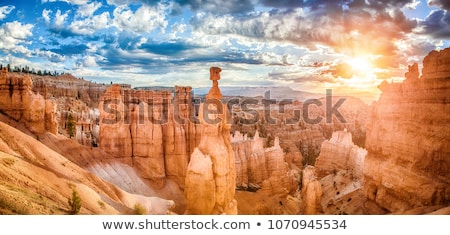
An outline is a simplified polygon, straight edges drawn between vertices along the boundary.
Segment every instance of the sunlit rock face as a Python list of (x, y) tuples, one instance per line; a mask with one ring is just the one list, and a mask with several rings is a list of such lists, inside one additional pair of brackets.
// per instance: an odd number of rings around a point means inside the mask
[(289, 164), (285, 160), (285, 155), (282, 148), (280, 146), (278, 137), (276, 137), (274, 143), (274, 147), (266, 148), (264, 153), (266, 164), (267, 173), (269, 177), (263, 181), (261, 190), (270, 196), (286, 196), (290, 193), (294, 193), (298, 187), (299, 173), (297, 170), (289, 168)]
[(352, 172), (354, 176), (358, 178), (362, 178), (363, 173), (363, 169), (364, 159), (366, 157), (367, 151), (366, 150), (355, 145), (352, 141), (352, 133), (345, 131), (338, 131), (333, 133), (331, 139), (323, 142), (321, 147), (321, 151), (319, 156), (316, 160), (315, 164), (317, 176), (320, 178), (322, 178), (327, 175), (334, 173), (341, 170), (348, 170)]
[(143, 178), (148, 180), (152, 185), (158, 188), (164, 187), (166, 179), (172, 179), (182, 188), (184, 187), (185, 177), (191, 149), (200, 140), (196, 140), (196, 124), (188, 121), (189, 113), (190, 87), (175, 87), (175, 95), (172, 103), (172, 93), (168, 91), (134, 90), (116, 85), (111, 85), (101, 98), (99, 107), (100, 113), (99, 147), (114, 156), (133, 166)]
[(234, 134), (232, 140), (232, 147), (235, 159), (236, 167), (236, 186), (241, 189), (253, 191), (260, 189), (263, 181), (269, 177), (267, 170), (266, 164), (265, 151), (263, 141), (259, 136), (258, 132), (256, 132), (255, 136), (251, 139), (237, 131)]
[(274, 146), (264, 148), (263, 140), (259, 135), (257, 130), (253, 138), (249, 138), (237, 131), (232, 138), (232, 147), (235, 158), (236, 172), (236, 187), (241, 190), (251, 191), (255, 191), (259, 190), (269, 196), (285, 197), (290, 194), (294, 195), (298, 188), (302, 161), (301, 152), (285, 153), (280, 145), (278, 136), (274, 141)]
[(425, 57), (423, 62), (422, 79), (438, 79), (449, 78), (450, 76), (450, 48), (446, 49), (438, 52), (439, 51), (434, 51), (430, 52), (428, 56)]
[(231, 145), (230, 126), (226, 120), (227, 110), (227, 106), (219, 100), (221, 96), (217, 82), (220, 78), (219, 75), (220, 69), (212, 67), (211, 70), (211, 80), (213, 80), (213, 87), (207, 97), (207, 102), (200, 105), (199, 113), (202, 129), (200, 142), (197, 148), (195, 148), (188, 166), (185, 183), (185, 193), (187, 204), (187, 214), (237, 214), (237, 203), (234, 198), (236, 183), (236, 173), (234, 156)]
[(355, 145), (352, 140), (352, 133), (345, 131), (341, 131), (333, 132), (332, 137), (322, 143), (320, 154), (315, 163), (315, 173), (321, 185), (322, 193), (320, 201), (322, 210), (324, 214), (384, 214), (387, 212), (381, 208), (373, 201), (367, 198), (364, 194), (364, 164), (367, 151), (364, 149)]
[(302, 173), (302, 191), (303, 209), (303, 213), (309, 215), (318, 214), (322, 212), (321, 200), (322, 194), (322, 189), (320, 181), (317, 178), (315, 171), (315, 167), (311, 166), (306, 166)]
[(424, 58), (422, 76), (418, 79), (416, 66), (410, 66), (409, 72), (405, 74), (407, 78), (404, 82), (394, 84), (382, 83), (379, 87), (382, 91), (379, 101), (373, 104), (367, 128), (366, 147), (368, 151), (364, 166), (365, 184), (364, 188), (366, 196), (375, 201), (381, 206), (391, 212), (403, 211), (421, 206), (444, 205), (450, 203), (450, 77), (450, 49), (448, 48), (440, 52), (434, 51)]
[(27, 75), (20, 75), (13, 73), (8, 73), (5, 67), (3, 68), (0, 74), (0, 110), (1, 112), (14, 120), (23, 124), (32, 132), (36, 134), (40, 134), (48, 131), (49, 132), (56, 134), (58, 126), (55, 116), (56, 111), (56, 107), (52, 100), (45, 99), (42, 95), (32, 92), (32, 79)]

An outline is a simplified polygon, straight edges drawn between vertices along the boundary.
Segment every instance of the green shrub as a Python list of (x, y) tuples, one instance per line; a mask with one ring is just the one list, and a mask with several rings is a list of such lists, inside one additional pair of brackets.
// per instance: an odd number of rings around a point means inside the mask
[(76, 190), (74, 189), (73, 188), (72, 196), (73, 197), (68, 199), (68, 203), (70, 207), (70, 211), (69, 209), (70, 214), (74, 215), (78, 214), (81, 208), (81, 199), (78, 194)]
[(143, 215), (148, 214), (145, 212), (147, 212), (145, 208), (139, 203), (136, 203), (134, 206), (134, 213), (137, 215)]
[(106, 208), (106, 206), (104, 202), (102, 201), (97, 201), (98, 205), (102, 208), (101, 209), (105, 210)]

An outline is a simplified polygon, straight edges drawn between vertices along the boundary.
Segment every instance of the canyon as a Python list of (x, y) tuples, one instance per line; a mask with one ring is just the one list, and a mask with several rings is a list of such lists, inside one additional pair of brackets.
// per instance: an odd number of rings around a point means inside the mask
[[(378, 86), (382, 92), (378, 100), (369, 105), (354, 97), (328, 94), (324, 96), (307, 98), (276, 99), (267, 94), (255, 97), (227, 96), (222, 94), (219, 84), (221, 68), (211, 66), (210, 73), (211, 87), (205, 96), (195, 95), (192, 87), (175, 86), (163, 89), (134, 89), (128, 84), (98, 84), (66, 74), (58, 77), (29, 75), (2, 70), (0, 80), (0, 136), (1, 178), (0, 199), (2, 203), (16, 206), (1, 208), (0, 213), (61, 214), (66, 212), (66, 200), (75, 187), (84, 201), (82, 214), (132, 214), (136, 205), (143, 205), (147, 214), (407, 214), (450, 213), (450, 48), (440, 51), (432, 51), (424, 58), (422, 74), (417, 64), (409, 65), (404, 81), (397, 83), (384, 82)], [(28, 211), (16, 209), (17, 205), (11, 202), (15, 196), (32, 205)]]

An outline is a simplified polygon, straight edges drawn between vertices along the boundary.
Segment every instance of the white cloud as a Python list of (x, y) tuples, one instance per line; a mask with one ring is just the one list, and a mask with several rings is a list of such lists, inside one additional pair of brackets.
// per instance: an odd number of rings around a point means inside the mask
[(158, 6), (152, 7), (145, 5), (142, 6), (134, 12), (125, 5), (119, 6), (115, 9), (113, 13), (114, 19), (114, 25), (120, 30), (136, 32), (150, 32), (158, 28), (159, 28), (163, 31), (167, 27), (168, 23), (165, 18), (165, 12), (167, 8), (161, 4), (156, 5)]
[(289, 65), (288, 60), (288, 55), (286, 54), (283, 55), (277, 54), (273, 52), (258, 52), (253, 55), (253, 59), (260, 61), (265, 64), (274, 65)]
[(414, 0), (411, 2), (406, 4), (405, 7), (410, 10), (415, 10), (420, 3), (420, 0)]
[(96, 62), (96, 58), (93, 56), (86, 56), (83, 61), (83, 66), (88, 67), (93, 67), (98, 66)]
[(85, 52), (92, 53), (96, 53), (98, 51), (99, 47), (98, 43), (96, 42), (90, 42), (85, 45), (89, 48), (85, 50), (87, 51)]
[(33, 55), (35, 56), (42, 57), (46, 58), (48, 61), (51, 61), (55, 63), (59, 63), (64, 61), (68, 58), (67, 57), (56, 53), (48, 50), (38, 50), (40, 49), (33, 51)]
[(84, 35), (89, 35), (100, 29), (104, 29), (110, 27), (110, 20), (111, 22), (110, 16), (108, 12), (103, 12), (102, 14), (91, 17), (81, 20), (76, 20), (72, 22), (69, 26), (69, 30), (70, 30), (74, 33)]
[(176, 34), (177, 33), (184, 33), (187, 27), (187, 25), (183, 23), (174, 23), (171, 27), (171, 29), (172, 33)]
[(131, 2), (128, 0), (106, 0), (107, 4), (110, 5), (115, 5), (117, 6), (122, 5), (127, 5)]
[(33, 35), (31, 31), (34, 25), (30, 24), (21, 25), (23, 24), (19, 22), (16, 21), (12, 22), (8, 22), (0, 26), (0, 49), (8, 50), (8, 51), (21, 53), (24, 54), (28, 54), (29, 50), (19, 44), (26, 42), (26, 38)]
[(52, 12), (52, 10), (44, 9), (42, 12), (42, 16), (44, 19), (46, 24), (48, 25), (50, 22), (50, 15)]
[(90, 17), (103, 5), (99, 2), (93, 2), (88, 4), (82, 5), (78, 8), (76, 15), (78, 17), (82, 17), (82, 18), (86, 17)]
[(55, 28), (62, 28), (66, 19), (67, 18), (70, 11), (67, 11), (63, 14), (60, 13), (62, 12), (58, 9), (56, 13), (55, 18), (54, 24)]
[(1, 20), (5, 19), (7, 15), (11, 13), (15, 8), (15, 6), (9, 5), (7, 6), (0, 7), (0, 20)]
[[(198, 13), (191, 21), (191, 23), (195, 30), (214, 35), (241, 35), (247, 37), (257, 38), (263, 40), (269, 39), (295, 41), (306, 40), (303, 38), (312, 38), (318, 36), (320, 28), (315, 26), (319, 23), (323, 27), (330, 22), (323, 22), (324, 24), (317, 22), (313, 22), (312, 19), (305, 17), (304, 13), (302, 9), (296, 9), (286, 14), (265, 12), (257, 13), (240, 18), (234, 17), (230, 15), (226, 15), (218, 17), (211, 14)], [(325, 16), (322, 20), (327, 20)]]
[(59, 2), (57, 1), (65, 2), (71, 4), (78, 5), (82, 5), (86, 4), (91, 0), (43, 0), (40, 2), (44, 3), (49, 2)]
[(34, 26), (32, 24), (28, 24), (22, 25), (22, 23), (15, 21), (13, 22), (8, 22), (1, 26), (0, 30), (4, 31), (0, 34), (0, 35), (14, 38), (16, 40), (22, 40), (26, 39), (27, 36), (32, 36), (32, 34), (31, 30)]

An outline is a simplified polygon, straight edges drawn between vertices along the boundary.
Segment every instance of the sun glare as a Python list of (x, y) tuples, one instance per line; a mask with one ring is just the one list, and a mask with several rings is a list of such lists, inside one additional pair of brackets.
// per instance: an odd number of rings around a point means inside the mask
[(367, 72), (372, 68), (372, 64), (366, 59), (362, 57), (356, 57), (358, 58), (353, 58), (348, 62), (350, 66), (351, 66), (354, 71), (363, 72)]
[(345, 83), (351, 87), (356, 88), (362, 89), (366, 89), (374, 86), (374, 83), (376, 79), (375, 71), (376, 69), (372, 63), (370, 58), (366, 57), (353, 57), (348, 60), (347, 63), (351, 68), (353, 74), (352, 78), (346, 80)]

